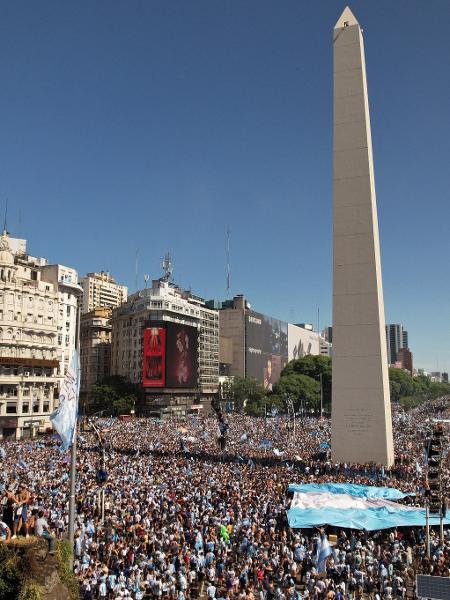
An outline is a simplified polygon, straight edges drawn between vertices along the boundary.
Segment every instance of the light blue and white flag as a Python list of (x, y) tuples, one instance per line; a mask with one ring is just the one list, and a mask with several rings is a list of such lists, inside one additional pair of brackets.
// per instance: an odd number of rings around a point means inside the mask
[(316, 559), (317, 565), (317, 569), (318, 573), (322, 573), (326, 571), (326, 561), (328, 557), (332, 554), (332, 549), (328, 541), (326, 534), (320, 536), (318, 541)]
[[(424, 526), (426, 522), (425, 509), (396, 503), (393, 499), (401, 499), (407, 495), (394, 488), (335, 483), (329, 483), (320, 484), (291, 484), (288, 489), (294, 494), (288, 514), (289, 526), (297, 529), (310, 528), (326, 524), (341, 528), (357, 529), (371, 531), (404, 526)], [(430, 517), (430, 523), (434, 525), (438, 523), (438, 518)], [(450, 519), (444, 519), (444, 524), (450, 524)]]
[(76, 424), (78, 413), (79, 381), (79, 359), (78, 352), (75, 350), (73, 356), (60, 390), (58, 408), (51, 414), (50, 419), (52, 423), (62, 440), (61, 451), (65, 451), (70, 447), (73, 442), (76, 430)]

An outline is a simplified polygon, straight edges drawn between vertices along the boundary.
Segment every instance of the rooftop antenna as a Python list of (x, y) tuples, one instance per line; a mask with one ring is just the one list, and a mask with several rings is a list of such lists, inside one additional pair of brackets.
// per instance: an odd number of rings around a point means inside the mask
[(135, 259), (135, 291), (138, 291), (138, 269), (139, 253), (139, 249), (136, 250)]
[(230, 240), (231, 232), (229, 227), (227, 227), (226, 248), (226, 298), (229, 299), (230, 297)]
[(21, 238), (22, 232), (22, 213), (20, 208), (19, 207), (18, 224), (18, 237)]
[(144, 281), (145, 289), (147, 289), (147, 285), (149, 280), (149, 276), (148, 274), (144, 274)]
[(4, 223), (3, 231), (7, 233), (7, 221), (8, 203), (8, 198), (6, 198), (5, 208)]
[(171, 255), (169, 249), (166, 253), (161, 265), (164, 272), (163, 279), (162, 277), (163, 280), (168, 282), (172, 281), (173, 271), (173, 265)]

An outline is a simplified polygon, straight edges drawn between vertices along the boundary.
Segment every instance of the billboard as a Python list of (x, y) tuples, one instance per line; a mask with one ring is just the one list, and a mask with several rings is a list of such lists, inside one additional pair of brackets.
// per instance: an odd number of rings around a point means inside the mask
[(198, 330), (194, 327), (171, 322), (167, 322), (166, 327), (166, 386), (176, 388), (194, 388), (198, 387)]
[(246, 340), (246, 376), (254, 378), (262, 384), (265, 389), (271, 390), (273, 386), (279, 379), (282, 370), (288, 361), (288, 325), (284, 322), (253, 311), (247, 311), (245, 324)]
[(318, 333), (288, 323), (288, 357), (289, 361), (301, 358), (309, 354), (314, 355), (320, 355), (320, 337)]
[(166, 330), (162, 327), (152, 327), (144, 330), (143, 345), (143, 370), (142, 385), (145, 387), (164, 387), (165, 383), (165, 368), (166, 346)]

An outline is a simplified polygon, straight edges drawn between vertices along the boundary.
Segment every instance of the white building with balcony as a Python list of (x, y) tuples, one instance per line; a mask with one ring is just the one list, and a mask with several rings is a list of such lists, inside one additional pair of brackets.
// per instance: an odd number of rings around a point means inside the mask
[(5, 230), (0, 238), (0, 439), (30, 437), (51, 427), (49, 416), (57, 405), (59, 388), (75, 347), (77, 315), (77, 303), (82, 290), (77, 283), (77, 273), (72, 269), (59, 265), (48, 265), (46, 259), (33, 257), (26, 253), (26, 241), (11, 238)]

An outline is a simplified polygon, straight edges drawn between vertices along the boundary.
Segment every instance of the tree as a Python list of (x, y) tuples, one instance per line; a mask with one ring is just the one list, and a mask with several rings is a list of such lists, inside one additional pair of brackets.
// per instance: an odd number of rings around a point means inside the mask
[(295, 372), (282, 375), (279, 381), (274, 387), (274, 394), (283, 399), (289, 397), (293, 400), (294, 408), (297, 412), (302, 407), (308, 410), (317, 410), (320, 404), (320, 382), (308, 376)]
[(407, 411), (420, 405), (423, 399), (419, 396), (404, 396), (400, 398), (399, 403), (403, 408), (406, 412)]
[(135, 398), (131, 396), (127, 396), (125, 397), (119, 398), (113, 401), (113, 407), (115, 415), (129, 414), (133, 408), (135, 404)]
[(92, 386), (91, 391), (91, 404), (95, 406), (96, 410), (103, 410), (108, 413), (113, 415), (124, 414), (129, 414), (135, 404), (138, 394), (138, 386), (132, 383), (122, 376), (110, 376)]
[(331, 357), (319, 355), (306, 355), (306, 356), (289, 362), (283, 370), (281, 374), (281, 378), (292, 373), (304, 375), (313, 379), (319, 382), (322, 378), (323, 403), (324, 407), (329, 410), (331, 406), (332, 365)]
[(404, 396), (412, 396), (414, 393), (414, 385), (412, 377), (402, 369), (390, 367), (389, 370), (389, 379), (390, 387), (391, 401), (397, 402)]
[(245, 408), (247, 412), (252, 411), (257, 411), (252, 413), (252, 415), (264, 410), (264, 402), (266, 398), (266, 392), (256, 379), (252, 378), (235, 377), (231, 386), (231, 397), (233, 398), (235, 410), (239, 412)]

